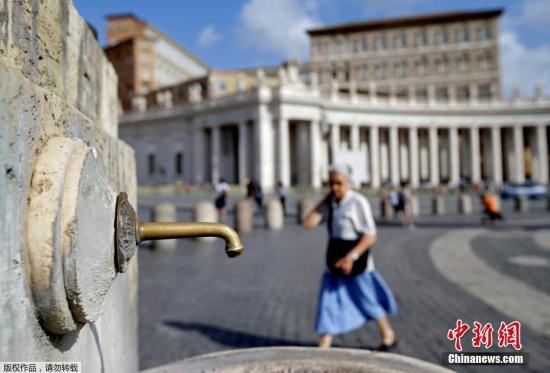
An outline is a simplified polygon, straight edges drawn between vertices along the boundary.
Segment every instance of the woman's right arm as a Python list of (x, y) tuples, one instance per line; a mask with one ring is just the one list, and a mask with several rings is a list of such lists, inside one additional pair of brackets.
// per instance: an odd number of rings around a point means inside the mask
[(318, 225), (321, 220), (322, 216), (322, 211), (326, 204), (331, 199), (331, 193), (328, 193), (316, 206), (315, 208), (310, 211), (304, 220), (302, 224), (304, 228), (310, 229), (314, 228)]

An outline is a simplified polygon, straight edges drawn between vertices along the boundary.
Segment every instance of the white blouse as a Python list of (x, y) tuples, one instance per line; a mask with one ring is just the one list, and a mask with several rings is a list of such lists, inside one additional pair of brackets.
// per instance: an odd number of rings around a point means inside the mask
[[(331, 200), (333, 211), (332, 225), (329, 230), (330, 238), (337, 238), (347, 240), (354, 240), (358, 239), (365, 234), (376, 236), (376, 229), (370, 205), (366, 197), (359, 193), (353, 190), (348, 190), (342, 200), (338, 204), (335, 199)], [(328, 220), (329, 211), (329, 207), (325, 206), (322, 212), (324, 222)]]
[[(346, 193), (343, 199), (338, 204), (334, 198), (331, 202), (333, 210), (332, 225), (329, 229), (329, 237), (347, 240), (356, 240), (366, 234), (376, 236), (377, 230), (372, 214), (371, 206), (366, 197), (359, 193), (350, 189)], [(375, 269), (374, 266), (373, 255), (369, 254), (366, 271), (371, 271)], [(328, 224), (329, 208), (326, 204), (322, 211), (323, 220)]]

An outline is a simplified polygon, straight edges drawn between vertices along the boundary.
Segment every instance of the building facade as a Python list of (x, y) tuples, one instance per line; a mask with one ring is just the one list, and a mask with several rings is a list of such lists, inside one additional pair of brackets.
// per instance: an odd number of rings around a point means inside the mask
[(123, 110), (126, 111), (132, 109), (132, 99), (137, 96), (142, 96), (153, 90), (173, 85), (191, 79), (201, 77), (207, 74), (210, 68), (191, 53), (152, 25), (138, 18), (132, 14), (119, 14), (107, 16), (107, 46), (105, 50), (107, 57), (114, 67), (119, 77), (119, 94)]
[(349, 89), (350, 84), (355, 84), (359, 92), (368, 93), (375, 84), (378, 95), (395, 95), (402, 98), (412, 97), (418, 101), (427, 101), (431, 95), (438, 101), (467, 101), (471, 96), (481, 101), (500, 96), (498, 39), (498, 20), (503, 10), (444, 13), (384, 20), (350, 23), (309, 30), (311, 70), (317, 74), (321, 87), (328, 89), (332, 80), (336, 80), (342, 89)]
[[(242, 183), (248, 176), (257, 179), (265, 189), (270, 190), (280, 181), (287, 186), (306, 186), (318, 188), (327, 180), (327, 168), (333, 162), (344, 162), (352, 167), (354, 184), (376, 188), (408, 182), (414, 187), (434, 187), (442, 184), (455, 185), (461, 182), (520, 183), (528, 179), (548, 184), (549, 158), (550, 101), (541, 96), (540, 91), (528, 99), (502, 100), (499, 94), (498, 71), (472, 72), (458, 76), (431, 77), (425, 76), (395, 81), (397, 89), (386, 89), (383, 82), (369, 79), (363, 87), (354, 74), (330, 73), (328, 84), (322, 77), (326, 64), (312, 51), (311, 72), (294, 62), (287, 63), (268, 75), (260, 69), (243, 84), (235, 84), (236, 88), (218, 96), (197, 94), (197, 85), (178, 86), (192, 98), (167, 106), (161, 89), (137, 110), (126, 113), (121, 119), (121, 137), (138, 150), (138, 179), (141, 184), (170, 184), (177, 180), (193, 183), (214, 183), (223, 178), (232, 183)], [(483, 41), (496, 57), (498, 53), (494, 17), (466, 25), (472, 30), (488, 26), (492, 37)], [(457, 81), (469, 87), (469, 95), (461, 96), (450, 94), (441, 99), (436, 93), (441, 86), (458, 88)], [(492, 85), (490, 96), (479, 95), (479, 87), (484, 84)], [(415, 93), (421, 85), (433, 93), (420, 97)], [(416, 94), (401, 94), (399, 87), (405, 87)], [(414, 56), (414, 52), (408, 51), (402, 55)], [(465, 48), (470, 54), (475, 47)]]

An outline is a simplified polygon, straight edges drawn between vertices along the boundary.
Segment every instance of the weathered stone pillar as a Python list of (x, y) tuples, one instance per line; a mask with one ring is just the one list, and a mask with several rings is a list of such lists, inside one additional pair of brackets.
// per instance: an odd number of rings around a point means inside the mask
[(283, 229), (284, 225), (284, 217), (282, 205), (280, 201), (276, 199), (273, 199), (268, 202), (265, 207), (265, 223), (267, 228), (274, 231)]
[(529, 208), (529, 201), (527, 197), (525, 196), (519, 195), (521, 196), (516, 196), (514, 200), (514, 207), (515, 211), (520, 212), (527, 212)]
[[(198, 222), (214, 222), (212, 223), (218, 222), (218, 215), (215, 205), (210, 201), (200, 201), (195, 205), (194, 212), (194, 220)], [(198, 240), (205, 242), (212, 242), (218, 239), (214, 237), (199, 237)]]
[(454, 127), (449, 127), (449, 140), (450, 162), (450, 180), (453, 185), (457, 185), (459, 181), (460, 175), (459, 155), (458, 132), (458, 128)]
[(419, 216), (420, 214), (420, 208), (419, 197), (415, 194), (411, 194), (410, 199), (411, 208), (411, 212), (413, 216)]
[(387, 195), (381, 195), (380, 202), (380, 210), (382, 218), (387, 219), (392, 219), (393, 217), (393, 208), (392, 206), (390, 197)]
[(398, 129), (395, 125), (391, 125), (389, 131), (390, 129), (390, 168), (391, 182), (394, 186), (398, 186), (400, 181), (399, 172), (398, 146)]
[(536, 152), (538, 171), (538, 179), (537, 181), (543, 184), (547, 184), (549, 181), (549, 169), (548, 152), (547, 137), (546, 132), (547, 130), (545, 125), (540, 125), (536, 127)]
[(332, 158), (331, 162), (334, 164), (339, 162), (340, 144), (340, 127), (337, 123), (332, 123), (330, 128), (331, 134), (331, 139), (330, 137), (331, 145)]
[(256, 149), (255, 173), (264, 191), (268, 192), (274, 188), (274, 159), (273, 142), (274, 134), (272, 122), (272, 117), (267, 104), (271, 101), (271, 89), (261, 84), (258, 88), (258, 97), (259, 103), (257, 109), (255, 125)]
[(248, 155), (248, 136), (247, 125), (246, 121), (239, 123), (238, 128), (238, 134), (239, 138), (238, 143), (238, 167), (239, 173), (238, 177), (239, 183), (243, 183), (248, 175), (248, 169), (247, 165), (248, 163), (247, 159)]
[(430, 180), (432, 185), (435, 186), (439, 185), (440, 181), (439, 176), (439, 162), (438, 139), (438, 134), (437, 127), (429, 127), (429, 142), (430, 164)]
[(472, 183), (477, 183), (481, 181), (481, 173), (480, 169), (481, 165), (480, 156), (480, 149), (479, 128), (475, 127), (471, 127), (469, 131), (470, 138), (471, 166), (471, 179)]
[(379, 158), (380, 154), (379, 145), (379, 130), (377, 126), (371, 125), (369, 138), (370, 144), (370, 170), (371, 188), (380, 188), (380, 163)]
[(278, 120), (278, 136), (279, 146), (278, 150), (279, 162), (279, 177), (284, 186), (287, 187), (290, 185), (290, 149), (289, 126), (289, 122), (285, 117), (280, 116)]
[(419, 159), (418, 132), (417, 128), (414, 126), (409, 128), (409, 151), (410, 177), (410, 184), (412, 188), (416, 188), (420, 185), (419, 176)]
[(491, 137), (492, 159), (492, 167), (493, 165), (492, 173), (493, 181), (498, 185), (502, 184), (502, 150), (501, 135), (501, 131), (500, 127), (495, 126), (491, 128)]
[(315, 205), (311, 200), (307, 199), (302, 199), (298, 201), (297, 210), (297, 220), (298, 224), (302, 224), (304, 221), (307, 215), (315, 206)]
[(518, 183), (521, 183), (525, 181), (524, 156), (523, 131), (522, 127), (519, 125), (513, 127), (514, 166), (513, 168), (515, 172), (512, 176), (514, 181)]
[(311, 121), (310, 126), (310, 158), (311, 166), (310, 164), (311, 186), (316, 189), (321, 188), (321, 147), (321, 141), (320, 130), (318, 121)]
[[(0, 244), (0, 361), (81, 362), (81, 372), (138, 372), (137, 325), (138, 253), (129, 262), (125, 272), (105, 282), (105, 277), (114, 274), (115, 260), (103, 262), (105, 250), (115, 250), (108, 243), (110, 238), (114, 242), (111, 229), (99, 229), (106, 226), (114, 229), (114, 195), (105, 189), (106, 184), (116, 193), (124, 191), (133, 206), (137, 201), (135, 150), (119, 139), (117, 76), (87, 23), (80, 16), (71, 1), (37, 1), (22, 0), (0, 2), (0, 157), (2, 168), (0, 175)], [(57, 225), (41, 226), (44, 213), (31, 219), (29, 205), (31, 195), (39, 189), (33, 183), (38, 174), (34, 174), (42, 152), (56, 138), (71, 145), (59, 150), (51, 163), (62, 168), (70, 163), (71, 170), (59, 177), (66, 183), (56, 184), (64, 203), (62, 209), (58, 199), (42, 205)], [(50, 282), (42, 283), (43, 291), (51, 291), (54, 280), (59, 297), (50, 303), (53, 314), (67, 313), (68, 319), (76, 328), (72, 333), (54, 335), (49, 332), (33, 298), (40, 298), (32, 281), (29, 253), (43, 251), (51, 243), (59, 256), (49, 256), (47, 265), (56, 265), (50, 273)], [(28, 232), (57, 232), (56, 242), (27, 241)], [(76, 286), (65, 270), (70, 268), (87, 278)], [(88, 276), (98, 260), (106, 264), (91, 281)], [(94, 186), (93, 190), (68, 189), (75, 181), (84, 180), (81, 185)], [(60, 249), (66, 245), (71, 251), (63, 262)], [(61, 227), (71, 224), (71, 235), (66, 237)], [(80, 303), (74, 302), (75, 290), (83, 296)], [(84, 150), (85, 160), (74, 154)], [(73, 211), (76, 220), (66, 221)], [(64, 202), (77, 202), (73, 209)], [(84, 261), (76, 264), (74, 254)], [(93, 308), (93, 314), (81, 314)], [(55, 176), (43, 174), (46, 180)], [(65, 283), (72, 294), (65, 292)], [(38, 223), (29, 227), (30, 220)]]
[(235, 230), (241, 234), (246, 234), (252, 232), (253, 222), (253, 208), (251, 200), (242, 200), (237, 202), (235, 206)]
[(220, 128), (218, 125), (214, 125), (211, 130), (212, 131), (211, 140), (211, 149), (212, 153), (211, 164), (211, 179), (212, 183), (218, 183), (220, 178), (220, 172), (219, 168), (220, 164), (220, 152), (221, 148), (220, 139)]
[(466, 193), (460, 193), (458, 201), (458, 210), (460, 214), (467, 215), (471, 214), (473, 210), (472, 199), (471, 195), (470, 195)]
[(433, 196), (432, 203), (432, 211), (434, 215), (441, 215), (445, 214), (445, 200), (444, 195), (441, 194), (437, 194)]
[(193, 123), (193, 150), (193, 164), (195, 179), (194, 181), (200, 184), (205, 181), (204, 169), (205, 171), (205, 159), (204, 140), (204, 136), (202, 127), (197, 124), (199, 123)]

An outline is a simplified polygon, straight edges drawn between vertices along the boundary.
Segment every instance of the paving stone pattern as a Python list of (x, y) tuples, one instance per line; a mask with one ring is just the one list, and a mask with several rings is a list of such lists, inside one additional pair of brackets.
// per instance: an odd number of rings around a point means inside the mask
[[(283, 231), (271, 232), (262, 228), (262, 222), (256, 222), (254, 232), (242, 238), (246, 248), (243, 257), (235, 259), (226, 258), (221, 240), (211, 244), (190, 240), (180, 240), (178, 250), (172, 253), (157, 253), (144, 246), (140, 250), (139, 330), (140, 338), (140, 368), (145, 369), (188, 357), (227, 349), (266, 346), (314, 346), (318, 340), (313, 328), (320, 278), (323, 272), (326, 231), (323, 226), (309, 232), (296, 225), (294, 217), (290, 216)], [(374, 250), (376, 267), (394, 291), (400, 312), (392, 321), (399, 337), (398, 353), (441, 364), (443, 353), (452, 351), (452, 343), (445, 338), (448, 329), (453, 328), (458, 317), (471, 324), (475, 320), (499, 325), (500, 321), (510, 321), (500, 312), (472, 296), (437, 272), (429, 257), (430, 242), (449, 229), (461, 229), (479, 225), (479, 216), (451, 216), (418, 218), (419, 229), (413, 231), (403, 230), (393, 222), (379, 222), (379, 239)], [(524, 326), (522, 330), (524, 350), (528, 353), (529, 363), (527, 367), (476, 367), (452, 366), (454, 370), (466, 372), (517, 371), (550, 371), (550, 339)], [(335, 338), (335, 347), (369, 348), (379, 345), (379, 335), (373, 322), (358, 330)], [(504, 234), (512, 229), (549, 227), (543, 220), (548, 216), (542, 213), (533, 215), (514, 215), (505, 223), (488, 227)], [(471, 334), (462, 340), (466, 350), (474, 351), (469, 340)], [(179, 211), (179, 218), (190, 218), (188, 211)], [(147, 218), (148, 211), (144, 208), (139, 214)]]

